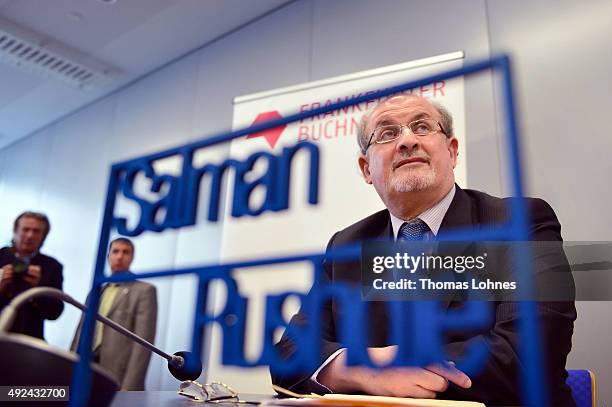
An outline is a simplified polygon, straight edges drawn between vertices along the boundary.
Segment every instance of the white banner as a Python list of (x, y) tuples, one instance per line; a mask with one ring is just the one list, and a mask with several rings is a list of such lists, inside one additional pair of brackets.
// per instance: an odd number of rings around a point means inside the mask
[[(230, 157), (242, 161), (256, 151), (268, 151), (280, 156), (284, 147), (291, 146), (304, 139), (317, 144), (321, 152), (319, 204), (315, 206), (308, 204), (309, 161), (308, 154), (299, 153), (292, 167), (289, 211), (266, 212), (259, 216), (231, 217), (227, 208), (223, 227), (221, 260), (226, 261), (273, 257), (291, 254), (322, 252), (333, 233), (383, 208), (383, 204), (372, 186), (365, 183), (358, 167), (359, 149), (356, 140), (356, 129), (363, 113), (378, 101), (367, 102), (232, 141)], [(461, 67), (464, 53), (456, 52), (439, 56), (241, 97), (235, 99), (233, 125), (235, 129), (298, 112), (304, 112), (356, 96), (370, 93), (440, 72)], [(265, 295), (289, 290), (306, 291), (312, 282), (311, 267), (307, 264), (294, 264), (249, 270), (238, 270), (235, 274), (242, 295), (249, 297), (247, 357), (255, 361), (261, 353)], [(455, 172), (457, 182), (462, 186), (466, 184), (465, 147), (464, 86), (462, 77), (450, 81), (438, 82), (412, 90), (414, 94), (426, 97), (445, 106), (453, 116), (455, 131), (461, 152)], [(269, 384), (267, 369), (252, 371), (225, 368), (219, 365), (219, 337), (213, 334), (212, 353), (208, 379), (225, 381), (243, 392), (261, 393)], [(250, 207), (257, 208), (264, 199), (265, 191), (262, 187), (251, 196)], [(253, 179), (268, 171), (264, 162), (255, 166)], [(231, 202), (233, 182), (229, 182), (225, 202)], [(221, 306), (226, 299), (217, 297), (217, 306)], [(294, 306), (287, 314), (296, 310)]]

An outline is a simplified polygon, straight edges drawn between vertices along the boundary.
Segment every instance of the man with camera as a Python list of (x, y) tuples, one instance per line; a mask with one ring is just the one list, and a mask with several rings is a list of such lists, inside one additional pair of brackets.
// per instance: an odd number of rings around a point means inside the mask
[[(44, 241), (50, 230), (50, 223), (45, 214), (27, 211), (21, 214), (15, 219), (13, 233), (12, 246), (0, 249), (0, 312), (17, 295), (33, 287), (46, 286), (61, 289), (63, 280), (62, 272), (63, 266), (56, 260), (39, 252)], [(44, 319), (54, 320), (58, 318), (63, 310), (63, 302), (54, 299), (38, 298), (21, 307), (11, 329), (13, 332), (20, 333), (44, 339)]]

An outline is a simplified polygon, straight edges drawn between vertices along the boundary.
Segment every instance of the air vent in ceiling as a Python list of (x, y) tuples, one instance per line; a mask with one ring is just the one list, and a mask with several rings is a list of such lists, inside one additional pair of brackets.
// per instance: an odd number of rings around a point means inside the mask
[(19, 26), (7, 20), (0, 18), (0, 60), (7, 62), (19, 68), (47, 76), (59, 79), (73, 86), (86, 90), (100, 87), (108, 83), (116, 76), (117, 71), (82, 53), (25, 28)]

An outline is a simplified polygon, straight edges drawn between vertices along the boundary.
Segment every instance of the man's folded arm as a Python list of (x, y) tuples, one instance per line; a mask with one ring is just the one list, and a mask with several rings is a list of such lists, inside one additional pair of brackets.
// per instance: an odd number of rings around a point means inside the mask
[[(280, 386), (293, 391), (307, 394), (312, 392), (321, 394), (330, 393), (329, 389), (316, 381), (313, 377), (317, 371), (320, 371), (325, 364), (334, 360), (332, 356), (342, 350), (343, 346), (339, 343), (329, 339), (323, 338), (320, 343), (321, 350), (316, 368), (311, 371), (301, 371), (290, 374), (281, 374), (271, 367), (270, 369), (273, 383)], [(283, 359), (289, 359), (293, 357), (296, 351), (295, 341), (286, 332), (276, 346), (279, 353)], [(306, 317), (301, 311), (290, 320), (290, 326), (297, 327), (305, 326), (307, 323)], [(322, 319), (325, 319), (324, 315), (328, 312), (323, 312)], [(329, 314), (331, 317), (331, 310)]]
[[(270, 370), (273, 383), (287, 389), (300, 393), (316, 393), (321, 394), (330, 393), (329, 389), (313, 379), (313, 375), (333, 359), (331, 356), (336, 353), (344, 347), (341, 343), (334, 341), (337, 337), (333, 319), (332, 306), (331, 302), (327, 301), (323, 306), (320, 316), (321, 330), (320, 350), (319, 359), (315, 368), (308, 371), (295, 372), (292, 374), (281, 374), (271, 367)], [(289, 324), (289, 327), (282, 336), (280, 341), (275, 346), (282, 358), (286, 360), (292, 358), (296, 351), (295, 341), (287, 332), (296, 328), (305, 327), (309, 324), (307, 316), (300, 307), (299, 312), (292, 317)], [(326, 261), (323, 263), (324, 269), (324, 277), (327, 283), (332, 281), (332, 272), (330, 262)], [(337, 232), (330, 240), (327, 246), (326, 252), (329, 252), (337, 235)], [(313, 287), (308, 295), (312, 294), (315, 287)]]
[[(472, 388), (465, 390), (452, 385), (443, 397), (472, 399), (485, 401), (493, 397), (497, 399), (507, 399), (518, 398), (522, 391), (521, 380), (524, 374), (524, 367), (520, 359), (519, 321), (520, 317), (519, 303), (508, 301), (497, 303), (495, 313), (495, 324), (488, 334), (475, 336), (467, 341), (447, 343), (446, 351), (450, 358), (460, 359), (472, 343), (478, 341), (485, 343), (489, 351), (489, 358), (474, 379)], [(571, 339), (573, 332), (573, 322), (576, 318), (576, 311), (573, 301), (541, 301), (536, 303), (538, 325), (541, 341), (540, 346), (544, 371), (540, 373), (545, 377), (551, 401), (572, 399), (567, 395), (568, 389), (564, 384), (566, 377), (565, 363), (571, 347)], [(553, 275), (567, 280), (573, 293), (573, 281), (570, 268), (561, 245), (552, 244), (539, 248), (535, 248), (533, 266), (535, 277), (534, 281), (540, 285), (544, 283)], [(530, 199), (531, 223), (531, 241), (561, 242), (560, 225), (552, 208), (542, 199)], [(562, 298), (568, 294), (563, 292)]]
[[(489, 351), (488, 357), (482, 369), (472, 377), (473, 386), (468, 390), (452, 386), (441, 397), (445, 398), (478, 400), (486, 403), (489, 399), (502, 400), (511, 400), (519, 398), (522, 390), (521, 381), (525, 372), (520, 357), (520, 341), (518, 329), (519, 311), (519, 303), (504, 302), (496, 306), (496, 324), (488, 334), (475, 336), (465, 341), (448, 343), (445, 348), (448, 358), (459, 360), (464, 357), (470, 346), (477, 342), (484, 343)], [(565, 368), (566, 357), (571, 348), (571, 339), (575, 314), (572, 307), (565, 303), (540, 303), (536, 306), (540, 331), (544, 370), (541, 374), (547, 379), (547, 386), (552, 400), (558, 398), (562, 400), (567, 399), (559, 396), (568, 391), (563, 385), (566, 377)]]

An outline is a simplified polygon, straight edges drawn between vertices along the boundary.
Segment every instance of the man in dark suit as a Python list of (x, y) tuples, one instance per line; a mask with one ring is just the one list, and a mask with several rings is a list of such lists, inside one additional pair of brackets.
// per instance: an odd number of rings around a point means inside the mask
[[(62, 289), (63, 278), (62, 273), (63, 265), (53, 258), (39, 252), (50, 230), (50, 224), (47, 216), (41, 213), (27, 211), (19, 215), (14, 222), (12, 246), (0, 249), (0, 265), (1, 269), (0, 286), (0, 312), (17, 295), (33, 287), (45, 286)], [(21, 307), (11, 329), (12, 332), (20, 333), (39, 338), (44, 340), (44, 319), (55, 320), (60, 316), (63, 310), (63, 302), (54, 299), (38, 298)]]
[[(149, 342), (154, 343), (156, 331), (157, 313), (156, 287), (151, 284), (140, 281), (131, 281), (118, 284), (110, 284), (105, 286), (101, 294), (99, 313), (105, 316)], [(140, 391), (144, 390), (146, 374), (150, 360), (151, 352), (113, 329), (97, 322), (93, 341), (94, 359), (102, 366), (111, 372), (119, 382), (122, 390), (129, 390)], [(128, 273), (134, 257), (134, 244), (127, 238), (117, 238), (111, 242), (108, 257), (111, 273)], [(83, 318), (81, 318), (70, 349), (76, 352), (83, 322)]]
[[(493, 197), (481, 192), (461, 189), (455, 184), (453, 171), (457, 161), (458, 143), (453, 133), (451, 116), (445, 109), (422, 98), (409, 95), (399, 95), (386, 100), (365, 114), (359, 129), (358, 140), (361, 151), (359, 165), (366, 182), (373, 185), (387, 209), (370, 216), (336, 233), (328, 243), (328, 250), (362, 241), (384, 238), (415, 240), (428, 240), (454, 229), (498, 228), (507, 220), (508, 200)], [(519, 356), (518, 321), (520, 317), (517, 303), (509, 301), (491, 302), (495, 317), (491, 325), (478, 331), (454, 333), (447, 338), (445, 350), (450, 359), (460, 360), (471, 343), (478, 341), (485, 344), (490, 353), (484, 366), (473, 378), (453, 367), (433, 366), (372, 369), (364, 367), (347, 367), (344, 345), (338, 342), (337, 327), (345, 312), (333, 303), (327, 305), (322, 316), (322, 330), (320, 367), (315, 372), (301, 372), (291, 375), (272, 373), (273, 383), (300, 392), (334, 392), (411, 397), (473, 400), (495, 405), (520, 405), (520, 386), (523, 364)], [(570, 391), (564, 382), (566, 377), (565, 362), (571, 347), (571, 339), (576, 312), (572, 301), (538, 303), (537, 307), (543, 342), (545, 372), (552, 406), (575, 406)], [(373, 361), (384, 364), (394, 357), (397, 346), (389, 342), (389, 316), (386, 304), (379, 302), (369, 302), (368, 307), (369, 354)], [(542, 200), (528, 199), (527, 204), (531, 215), (530, 240), (561, 241), (560, 226), (552, 209)], [(331, 261), (325, 263), (325, 274), (329, 283), (341, 282), (357, 285), (362, 281), (359, 263)], [(533, 264), (538, 276), (553, 270), (570, 271), (566, 259), (560, 248), (549, 256), (545, 256)], [(285, 333), (277, 347), (286, 359), (295, 353), (292, 338)], [(307, 316), (300, 312), (292, 318), (291, 324), (297, 326), (307, 324)], [(462, 307), (461, 301), (449, 301), (445, 306), (450, 309)]]

